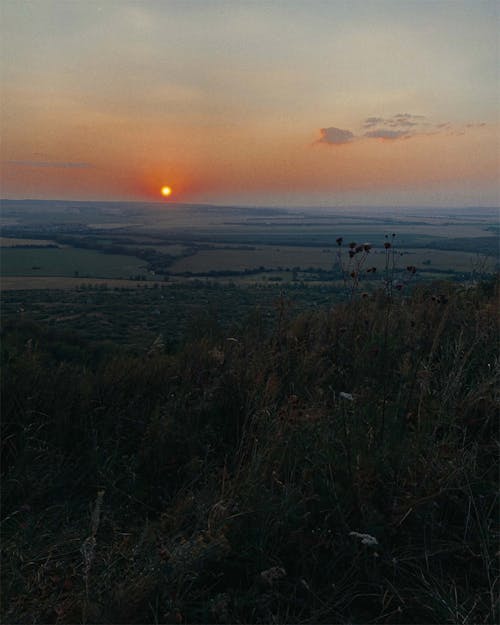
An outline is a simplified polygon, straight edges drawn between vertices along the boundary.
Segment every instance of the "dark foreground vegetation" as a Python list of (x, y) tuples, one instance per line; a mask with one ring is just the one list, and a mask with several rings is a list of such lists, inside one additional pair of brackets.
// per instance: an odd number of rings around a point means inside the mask
[(492, 282), (468, 290), (445, 283), (419, 286), (411, 297), (398, 299), (379, 292), (324, 310), (291, 316), (284, 301), (277, 302), (275, 329), (270, 334), (256, 317), (235, 336), (213, 328), (169, 353), (159, 341), (141, 356), (123, 349), (110, 353), (93, 347), (65, 350), (66, 340), (44, 327), (23, 320), (3, 323), (3, 439), (3, 621), (13, 623), (497, 623), (498, 475), (498, 285)]

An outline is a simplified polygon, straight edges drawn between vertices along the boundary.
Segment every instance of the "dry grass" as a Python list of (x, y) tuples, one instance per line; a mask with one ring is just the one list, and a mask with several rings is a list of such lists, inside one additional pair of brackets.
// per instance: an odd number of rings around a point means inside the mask
[(155, 348), (148, 355), (105, 358), (93, 366), (61, 359), (43, 330), (17, 324), (4, 333), (4, 398), (3, 611), (6, 622), (105, 623), (269, 623), (496, 623), (498, 618), (498, 427), (498, 285), (489, 284), (462, 291), (446, 283), (418, 289), (411, 298), (397, 299), (382, 292), (321, 313), (308, 313), (292, 320), (286, 301), (277, 301), (275, 332), (265, 337), (254, 323), (235, 337), (215, 333), (195, 339), (174, 355)]

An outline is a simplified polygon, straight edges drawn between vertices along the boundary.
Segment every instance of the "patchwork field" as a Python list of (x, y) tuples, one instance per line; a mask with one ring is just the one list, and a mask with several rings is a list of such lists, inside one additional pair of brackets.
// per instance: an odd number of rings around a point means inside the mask
[(1, 260), (2, 276), (52, 276), (75, 277), (110, 278), (128, 278), (133, 275), (146, 273), (145, 262), (131, 256), (104, 254), (93, 250), (69, 248), (54, 249), (18, 248), (9, 247), (1, 249)]
[[(450, 278), (460, 280), (494, 271), (499, 267), (498, 210), (491, 208), (451, 209), (302, 209), (221, 207), (196, 205), (178, 205), (21, 201), (3, 203), (4, 228), (1, 243), (1, 275), (5, 278), (18, 277), (17, 288), (32, 288), (30, 284), (43, 284), (52, 289), (53, 281), (39, 282), (40, 278), (80, 279), (187, 280), (198, 277), (221, 281), (254, 282), (330, 281), (339, 279), (336, 238), (343, 237), (344, 269), (358, 270), (359, 255), (349, 264), (346, 245), (350, 241), (369, 242), (374, 246), (361, 268), (376, 267), (379, 273), (386, 265), (386, 255), (383, 245), (388, 238), (396, 244), (395, 265), (404, 271), (409, 264), (418, 268), (418, 279)], [(11, 288), (11, 282), (4, 282), (4, 288)], [(69, 288), (67, 280), (60, 288)], [(37, 283), (28, 282), (36, 277)]]
[[(323, 248), (259, 246), (252, 250), (230, 249), (200, 250), (193, 255), (176, 260), (169, 269), (172, 273), (240, 270), (255, 269), (260, 267), (276, 269), (297, 267), (301, 269), (313, 268), (330, 269), (338, 264), (336, 248)], [(457, 251), (448, 251), (414, 248), (400, 250), (395, 254), (398, 266), (414, 265), (418, 268), (433, 269), (444, 271), (470, 271), (485, 262), (488, 269), (492, 269), (493, 260), (477, 254)], [(373, 249), (365, 261), (365, 267), (375, 266), (379, 271), (385, 267), (386, 259), (385, 250)], [(344, 251), (344, 262), (348, 261), (345, 250)]]
[(39, 239), (17, 238), (7, 237), (0, 237), (0, 247), (4, 248), (8, 247), (31, 246), (38, 246), (57, 245), (55, 241), (51, 240)]

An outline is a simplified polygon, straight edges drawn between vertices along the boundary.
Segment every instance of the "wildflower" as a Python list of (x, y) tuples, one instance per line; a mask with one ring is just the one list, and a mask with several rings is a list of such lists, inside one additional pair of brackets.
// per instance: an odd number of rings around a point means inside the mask
[(384, 248), (387, 249), (391, 248), (391, 243), (387, 241), (384, 244)]
[(364, 249), (364, 245), (357, 245), (355, 249), (356, 253), (359, 253), (363, 251)]
[(350, 251), (349, 249), (349, 256), (351, 259), (355, 256), (356, 252), (351, 249)]
[(342, 245), (343, 239), (342, 237), (338, 237), (336, 240), (337, 245), (340, 246)]
[(342, 398), (350, 401), (354, 401), (353, 395), (349, 393), (344, 392), (340, 392), (339, 395)]
[(349, 243), (349, 248), (352, 249), (356, 248), (356, 242), (353, 242)]
[(365, 252), (369, 252), (371, 250), (372, 246), (372, 245), (368, 243), (364, 243), (363, 246), (363, 248)]
[(369, 546), (376, 546), (379, 544), (377, 539), (374, 537), (368, 534), (351, 531), (349, 535), (360, 539), (362, 544)]

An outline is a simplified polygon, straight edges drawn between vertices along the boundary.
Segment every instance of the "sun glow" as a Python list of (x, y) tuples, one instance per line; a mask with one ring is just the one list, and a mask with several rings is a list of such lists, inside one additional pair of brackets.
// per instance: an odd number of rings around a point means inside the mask
[(171, 195), (172, 191), (171, 187), (167, 186), (163, 186), (161, 189), (161, 192), (162, 196), (167, 197)]

